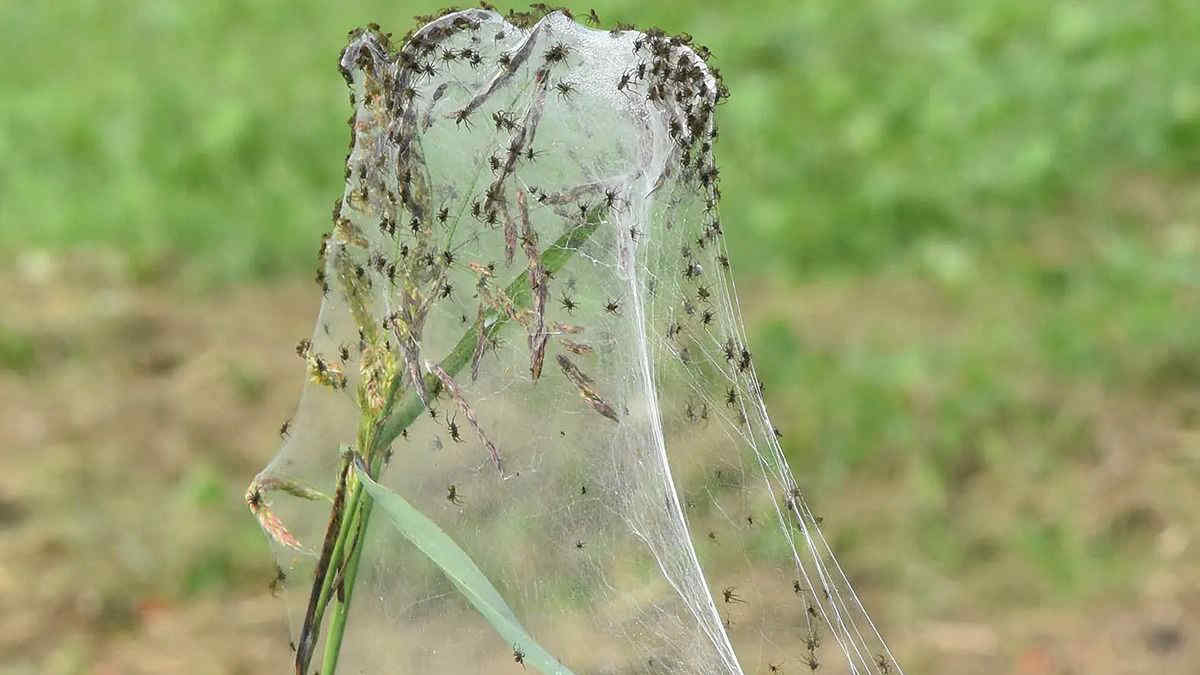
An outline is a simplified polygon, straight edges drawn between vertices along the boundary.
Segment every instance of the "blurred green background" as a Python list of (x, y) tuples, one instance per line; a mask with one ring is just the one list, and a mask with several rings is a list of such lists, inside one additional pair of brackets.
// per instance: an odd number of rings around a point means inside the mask
[[(853, 2), (771, 0), (754, 4), (591, 2), (606, 26), (617, 20), (689, 33), (711, 48), (734, 97), (719, 110), (724, 224), (752, 343), (787, 450), (821, 512), (844, 564), (910, 673), (1192, 672), (1200, 658), (1200, 556), (1196, 544), (1200, 445), (1200, 5), (1190, 2), (881, 0)], [(6, 3), (0, 12), (0, 247), (3, 319), (0, 323), (0, 445), (0, 673), (280, 672), (287, 652), (286, 627), (266, 587), (273, 571), (258, 528), (240, 502), (245, 483), (274, 452), (276, 429), (293, 406), (303, 378), (289, 347), (309, 332), (320, 294), (309, 279), (331, 200), (341, 192), (348, 103), (335, 63), (348, 29), (374, 20), (399, 36), (435, 4), (387, 2)]]

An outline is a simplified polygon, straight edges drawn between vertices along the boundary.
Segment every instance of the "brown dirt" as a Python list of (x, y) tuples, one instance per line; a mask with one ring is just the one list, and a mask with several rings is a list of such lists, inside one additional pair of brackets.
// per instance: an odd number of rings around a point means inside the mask
[[(120, 262), (99, 256), (50, 257), (26, 253), (3, 279), (1, 338), (10, 346), (0, 367), (0, 407), (6, 414), (0, 433), (0, 673), (285, 673), (289, 650), (282, 608), (266, 589), (273, 570), (265, 543), (241, 501), (246, 482), (275, 451), (278, 427), (294, 405), (303, 381), (291, 347), (310, 330), (318, 298), (310, 284), (290, 283), (199, 294), (179, 284), (137, 285), (128, 280)], [(1194, 477), (1200, 434), (1162, 412), (1160, 402), (1074, 394), (1073, 403), (1090, 407), (1102, 459), (1030, 490), (1046, 496), (1058, 490), (1077, 491), (1096, 509), (1122, 504), (1131, 519), (1153, 520), (1146, 571), (1102, 598), (1085, 598), (1072, 605), (1022, 598), (987, 607), (974, 596), (970, 581), (941, 578), (926, 561), (892, 562), (905, 584), (863, 583), (868, 605), (909, 672), (1052, 674), (1192, 673), (1200, 659), (1200, 586), (1190, 504), (1173, 497), (1195, 494), (1155, 488)], [(945, 331), (961, 330), (932, 297), (912, 288), (769, 289), (746, 297), (805, 297), (798, 318), (830, 344), (850, 342), (866, 331), (907, 331), (918, 312)], [(860, 496), (901, 494), (910, 477), (902, 473), (878, 489), (847, 491), (842, 516), (887, 510), (886, 499)], [(958, 505), (979, 514), (1009, 497), (978, 495)], [(856, 323), (836, 314), (844, 306), (871, 307)], [(747, 309), (766, 313), (774, 300)]]

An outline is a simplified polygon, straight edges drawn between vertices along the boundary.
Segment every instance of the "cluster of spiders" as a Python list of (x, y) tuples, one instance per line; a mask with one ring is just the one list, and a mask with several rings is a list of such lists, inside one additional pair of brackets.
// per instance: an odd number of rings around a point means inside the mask
[[(622, 186), (600, 185), (579, 192), (542, 190), (517, 180), (518, 167), (530, 167), (556, 146), (533, 138), (547, 102), (565, 108), (582, 103), (597, 85), (665, 112), (662, 130), (671, 143), (673, 170), (681, 188), (702, 195), (703, 211), (692, 234), (670, 255), (680, 294), (666, 333), (669, 341), (708, 335), (725, 358), (721, 368), (738, 384), (686, 402), (686, 419), (697, 424), (731, 409), (745, 425), (744, 392), (761, 392), (748, 348), (735, 337), (713, 337), (731, 329), (723, 305), (728, 266), (719, 216), (720, 174), (712, 154), (718, 135), (714, 107), (729, 96), (718, 71), (705, 64), (710, 52), (686, 35), (671, 36), (656, 28), (626, 40), (637, 63), (608, 83), (586, 82), (571, 66), (581, 60), (568, 41), (549, 40), (537, 49), (504, 51), (492, 61), (490, 47), (506, 39), (503, 28), (489, 34), (487, 17), (474, 10), (417, 18), (428, 25), (406, 37), (399, 48), (374, 24), (351, 34), (358, 51), (343, 53), (339, 68), (351, 87), (350, 152), (347, 156), (345, 195), (333, 204), (333, 228), (319, 243), (317, 281), (326, 295), (337, 287), (352, 308), (381, 283), (396, 300), (387, 314), (360, 328), (358, 345), (338, 344), (330, 357), (315, 353), (310, 342), (297, 349), (316, 374), (346, 387), (344, 372), (356, 357), (365, 364), (372, 347), (394, 354), (404, 378), (427, 405), (454, 387), (431, 380), (422, 369), (422, 329), (434, 305), (457, 305), (453, 320), (472, 325), (468, 299), (477, 300), (474, 369), (488, 347), (499, 348), (499, 332), (483, 330), (484, 315), (505, 316), (524, 327), (530, 345), (532, 378), (536, 381), (551, 326), (578, 363), (561, 354), (558, 366), (592, 410), (619, 424), (619, 406), (607, 401), (580, 366), (593, 351), (589, 344), (565, 337), (585, 329), (549, 319), (553, 311), (565, 320), (582, 308), (602, 318), (636, 316), (632, 298), (575, 292), (573, 286), (558, 287), (528, 212), (542, 207), (578, 230), (633, 203)], [(495, 133), (506, 137), (479, 158), (484, 185), (459, 192), (431, 185), (419, 137), (434, 123), (456, 133)], [(486, 89), (447, 114), (425, 114), (444, 94), (444, 86), (429, 86), (440, 73), (478, 71), (503, 84), (525, 66), (534, 73), (526, 110), (508, 104), (494, 111)], [(497, 277), (521, 255), (531, 307), (517, 312)], [(493, 233), (505, 243), (503, 260), (474, 261), (465, 246)], [(534, 4), (532, 12), (508, 12), (508, 22), (529, 31), (552, 7)], [(618, 232), (624, 244), (633, 248), (653, 239), (632, 225)], [(465, 442), (456, 414), (444, 413), (441, 422), (453, 443)], [(805, 638), (805, 665), (816, 671), (819, 636), (813, 631)], [(731, 585), (718, 596), (727, 610), (747, 603)], [(448, 484), (445, 499), (454, 506), (469, 506), (459, 485)], [(513, 661), (525, 668), (525, 651), (513, 644)], [(614, 41), (633, 28), (619, 23), (610, 33)], [(473, 428), (483, 434), (468, 408), (461, 406)], [(876, 665), (886, 675), (890, 667), (882, 655)], [(591, 10), (586, 21), (597, 26), (600, 18)], [(289, 435), (290, 421), (280, 427), (281, 438)], [(448, 39), (466, 34), (466, 46)], [(572, 546), (582, 552), (587, 546), (580, 538)], [(386, 146), (389, 152), (363, 150)]]

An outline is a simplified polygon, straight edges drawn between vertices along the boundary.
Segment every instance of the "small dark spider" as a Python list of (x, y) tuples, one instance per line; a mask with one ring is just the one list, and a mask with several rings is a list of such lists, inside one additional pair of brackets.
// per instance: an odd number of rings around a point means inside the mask
[(448, 430), (450, 434), (451, 438), (454, 442), (462, 442), (460, 434), (454, 418), (448, 421)]
[(751, 356), (749, 351), (744, 346), (741, 350), (738, 367), (739, 371), (743, 372), (751, 366)]
[(569, 313), (573, 313), (577, 306), (576, 301), (564, 292), (561, 297), (560, 301), (563, 308)]
[(705, 302), (709, 301), (711, 297), (711, 293), (706, 286), (699, 286), (697, 289), (697, 295), (698, 299)]
[(587, 23), (593, 26), (600, 26), (600, 20), (595, 10), (590, 8), (586, 19)]
[(440, 297), (444, 299), (448, 298), (452, 295), (454, 290), (452, 284), (448, 282), (444, 282), (441, 286), (439, 290)]
[(745, 604), (743, 600), (735, 594), (735, 587), (725, 587), (722, 592), (725, 603), (740, 603)]
[(724, 354), (727, 361), (732, 361), (735, 357), (736, 352), (734, 343), (733, 338), (729, 338), (725, 344), (723, 348)]
[(349, 347), (345, 345), (341, 345), (339, 349), (339, 355), (340, 359), (344, 362), (348, 361), (350, 357)]
[(590, 206), (588, 203), (583, 203), (578, 205), (579, 210), (581, 219), (586, 219), (587, 213)]
[(282, 568), (276, 565), (276, 573), (269, 585), (269, 590), (273, 596), (278, 596), (281, 590), (282, 590), (287, 579), (287, 575)]
[(800, 594), (804, 591), (801, 585), (801, 582), (797, 579), (793, 581), (792, 587), (794, 594)]
[(462, 505), (462, 501), (459, 496), (457, 490), (456, 486), (453, 484), (449, 484), (447, 488), (448, 492), (447, 496), (447, 500), (456, 505)]
[[(717, 535), (716, 535), (714, 531), (709, 531), (707, 535), (707, 536), (710, 540), (714, 542), (718, 541)], [(689, 506), (690, 508), (691, 504), (689, 501)]]
[(618, 82), (617, 87), (617, 91), (622, 91), (629, 84), (631, 77), (631, 72), (624, 72)]
[(615, 316), (619, 314), (620, 307), (618, 301), (610, 299), (607, 303), (604, 308), (606, 312)]
[(455, 257), (454, 253), (449, 249), (445, 249), (441, 255), (442, 259), (446, 266), (452, 265), (455, 261)]
[(557, 43), (545, 52), (545, 60), (549, 63), (555, 63), (564, 61), (569, 52), (569, 48), (562, 43)]
[(448, 62), (452, 61), (456, 59), (458, 55), (454, 50), (447, 49), (443, 49), (441, 56), (442, 56), (443, 61)]
[(439, 222), (444, 223), (447, 221), (449, 213), (449, 207), (443, 207), (438, 211), (437, 218)]
[(575, 548), (581, 550), (585, 548), (585, 544), (582, 540), (578, 540), (575, 544)]
[(728, 257), (724, 255), (720, 255), (717, 259), (721, 266), (725, 269), (729, 269), (729, 262)]
[(617, 199), (617, 194), (615, 190), (605, 190), (605, 208), (609, 209), (613, 208)]
[(536, 151), (531, 144), (529, 147), (527, 147), (524, 154), (527, 161), (533, 162), (537, 158), (545, 153), (538, 151)]
[(709, 310), (705, 310), (702, 315), (701, 319), (703, 324), (708, 325), (710, 324), (713, 318), (713, 313)]
[(291, 419), (289, 418), (284, 420), (279, 428), (279, 434), (281, 438), (285, 439), (289, 437), (290, 433)]
[(775, 673), (778, 672), (782, 672), (782, 666), (774, 664), (768, 664), (769, 668), (769, 672)]
[(816, 660), (815, 654), (809, 653), (804, 661), (804, 662), (812, 671), (816, 671), (820, 667), (820, 663)]
[(489, 158), (489, 164), (493, 172), (498, 171), (501, 165), (500, 159), (495, 155), (491, 155)]
[(515, 662), (521, 664), (524, 670), (525, 666), (524, 660), (525, 658), (525, 654), (519, 647), (515, 642), (513, 645), (513, 657)]
[(469, 119), (470, 111), (465, 108), (454, 113), (454, 115), (456, 126), (465, 124), (468, 129), (471, 129), (471, 123)]
[(736, 405), (737, 399), (737, 393), (735, 389), (731, 387), (726, 393), (725, 399), (728, 406), (732, 406)]
[(587, 493), (587, 486), (585, 485), (581, 485), (580, 492), (581, 495), (586, 495)]
[(555, 85), (559, 98), (564, 101), (569, 100), (572, 95), (577, 91), (573, 84), (565, 81), (560, 81)]
[(882, 654), (875, 654), (875, 662), (881, 674), (886, 675), (890, 672), (890, 664), (886, 657)]

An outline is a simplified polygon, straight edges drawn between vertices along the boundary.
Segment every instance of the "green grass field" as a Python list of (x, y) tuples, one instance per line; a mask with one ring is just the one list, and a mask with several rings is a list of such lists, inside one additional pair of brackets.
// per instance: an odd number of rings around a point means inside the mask
[[(1073, 672), (1115, 673), (1144, 657), (1147, 672), (1188, 672), (1176, 645), (1161, 651), (1160, 631), (1199, 625), (1194, 587), (1200, 442), (1200, 7), (1188, 2), (1046, 2), (907, 0), (838, 3), (773, 0), (738, 6), (595, 2), (601, 19), (689, 32), (710, 48), (734, 96), (719, 110), (723, 221), (756, 355), (792, 462), (826, 512), (832, 540), (914, 672), (1061, 672), (1025, 666), (1042, 650)], [(340, 195), (349, 109), (335, 61), (348, 29), (373, 20), (400, 35), (436, 4), (392, 3), (299, 3), (8, 3), (0, 13), (0, 253), (10, 260), (0, 333), (0, 400), (28, 425), (11, 424), (0, 485), (0, 530), (38, 551), (0, 563), (0, 616), (26, 606), (2, 598), (65, 546), (52, 607), (78, 605), (75, 580), (96, 560), (101, 611), (71, 619), (72, 649), (0, 635), (0, 672), (92, 672), (106, 658), (121, 672), (156, 672), (148, 660), (120, 661), (121, 645), (144, 638), (146, 602), (199, 613), (263, 595), (270, 565), (238, 490), (273, 452), (272, 434), (298, 392), (301, 375), (285, 352), (311, 322), (319, 291), (308, 282), (333, 197)], [(162, 506), (160, 526), (144, 531), (139, 556), (109, 552), (123, 525), (149, 517), (117, 492), (132, 474)], [(63, 397), (107, 397), (115, 390), (120, 416), (145, 420), (145, 434), (60, 416)], [(231, 413), (207, 403), (208, 416), (163, 414), (152, 402), (164, 386), (178, 395), (211, 394), (239, 409), (236, 434), (212, 419)], [(973, 652), (929, 626), (984, 625), (996, 638)], [(120, 377), (162, 351), (176, 359), (164, 372)], [(80, 493), (111, 517), (71, 520)], [(229, 334), (250, 332), (233, 355), (208, 349)], [(31, 613), (32, 634), (50, 630), (63, 613)], [(72, 523), (50, 547), (38, 522)], [(1125, 642), (1110, 660), (1089, 641)], [(98, 448), (114, 456), (71, 469)], [(227, 317), (229, 297), (243, 322)], [(287, 316), (262, 318), (263, 305)]]

